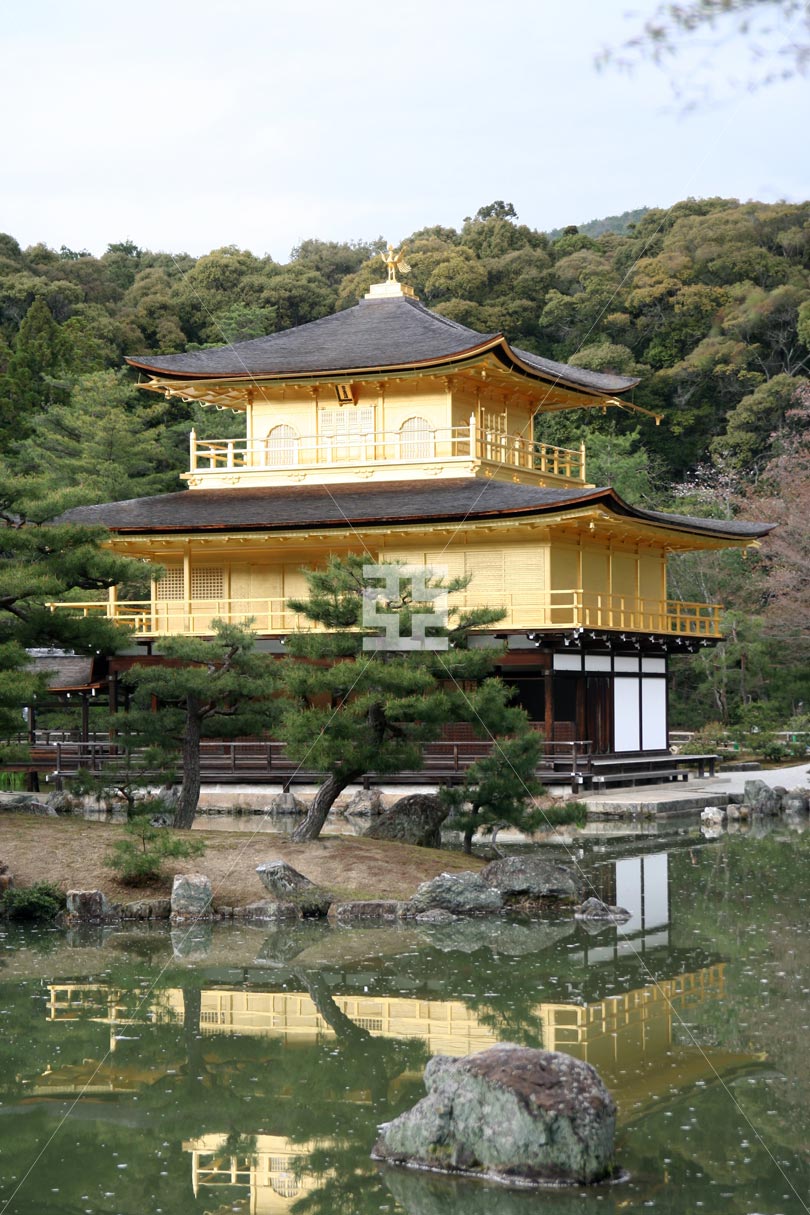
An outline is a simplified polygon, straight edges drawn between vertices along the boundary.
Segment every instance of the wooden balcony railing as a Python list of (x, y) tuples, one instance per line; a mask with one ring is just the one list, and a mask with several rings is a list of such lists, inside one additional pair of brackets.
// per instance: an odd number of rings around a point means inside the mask
[(472, 417), (469, 425), (412, 432), (397, 431), (338, 436), (289, 435), (259, 439), (199, 439), (193, 430), (190, 435), (190, 472), (194, 474), (229, 471), (279, 471), (359, 464), (419, 464), (436, 461), (474, 461), (536, 472), (550, 478), (585, 483), (585, 445), (577, 449), (567, 449), (480, 427)]
[[(632, 596), (571, 589), (550, 591), (540, 596), (523, 596), (517, 593), (500, 597), (505, 614), (497, 628), (533, 631), (583, 629), (601, 631), (660, 634), (697, 638), (719, 639), (722, 607), (718, 604), (638, 599)], [(106, 601), (49, 603), (50, 611), (68, 611), (84, 616), (99, 615), (115, 621), (142, 637), (210, 634), (215, 618), (231, 623), (248, 623), (260, 635), (282, 635), (314, 628), (306, 618), (289, 610), (285, 598), (257, 598), (249, 599), (169, 599), (152, 601)], [(451, 596), (451, 602), (460, 608), (488, 606), (470, 593)]]

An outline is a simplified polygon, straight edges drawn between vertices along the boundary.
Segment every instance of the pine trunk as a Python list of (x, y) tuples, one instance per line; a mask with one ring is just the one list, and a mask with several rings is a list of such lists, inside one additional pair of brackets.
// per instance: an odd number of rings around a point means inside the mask
[(304, 820), (298, 825), (292, 834), (292, 842), (306, 842), (317, 838), (335, 801), (340, 794), (360, 773), (344, 777), (339, 777), (330, 773), (319, 788), (317, 793)]
[(173, 821), (173, 827), (177, 829), (191, 829), (198, 807), (201, 783), (200, 758), (201, 723), (196, 711), (197, 705), (189, 699), (186, 723), (182, 744), (182, 785)]

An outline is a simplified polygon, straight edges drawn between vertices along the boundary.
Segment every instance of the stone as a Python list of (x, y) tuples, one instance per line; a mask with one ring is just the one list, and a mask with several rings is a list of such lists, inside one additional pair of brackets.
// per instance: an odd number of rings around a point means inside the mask
[(375, 788), (367, 790), (363, 789), (357, 790), (342, 809), (343, 813), (350, 816), (375, 817), (381, 815), (384, 809), (380, 790)]
[(7, 872), (0, 873), (0, 894), (11, 888), (14, 884), (13, 878), (11, 874)]
[(295, 903), (304, 918), (318, 918), (326, 916), (332, 901), (332, 897), (287, 863), (279, 860), (262, 863), (255, 869), (265, 889), (277, 899)]
[(444, 1171), (456, 1171), (509, 1181), (592, 1183), (610, 1176), (613, 1164), (616, 1110), (613, 1098), (592, 1066), (568, 1055), (501, 1043), (485, 1051), (459, 1060), (437, 1055), (428, 1062), (424, 1076), (427, 1095), (416, 1106), (382, 1127), (372, 1155), (378, 1159)]
[(294, 815), (305, 814), (308, 808), (306, 804), (289, 791), (276, 794), (264, 808), (264, 813), (274, 815)]
[(571, 902), (579, 899), (581, 892), (581, 883), (573, 868), (541, 857), (526, 855), (506, 857), (489, 863), (481, 872), (481, 879), (489, 886), (498, 890), (507, 902), (530, 900), (557, 900)]
[(785, 814), (792, 815), (802, 815), (808, 813), (808, 792), (804, 789), (793, 789), (786, 792), (782, 800), (782, 809)]
[(365, 838), (394, 840), (419, 846), (437, 848), (441, 846), (441, 827), (448, 815), (449, 810), (437, 795), (418, 793), (401, 798), (363, 833)]
[(35, 797), (29, 794), (20, 794), (0, 799), (0, 809), (13, 813), (23, 813), (43, 817), (56, 817), (56, 811), (48, 804), (41, 802)]
[(556, 1186), (547, 1207), (537, 1202), (537, 1187), (516, 1187), (484, 1181), (477, 1178), (415, 1169), (387, 1167), (381, 1170), (384, 1182), (397, 1204), (395, 1211), (415, 1215), (539, 1215), (580, 1215), (587, 1209), (580, 1188)]
[(174, 875), (171, 899), (171, 917), (200, 918), (211, 916), (213, 893), (210, 879), (205, 874), (192, 873)]
[(745, 781), (744, 790), (744, 804), (750, 807), (751, 811), (762, 815), (771, 816), (777, 815), (780, 811), (782, 799), (781, 794), (761, 780)]
[(163, 805), (165, 812), (173, 816), (177, 809), (179, 804), (182, 791), (182, 785), (172, 783), (161, 786), (157, 793), (158, 798)]
[(595, 920), (611, 922), (625, 922), (631, 918), (631, 912), (624, 908), (607, 904), (595, 897), (591, 897), (575, 908), (575, 918), (579, 920)]
[(706, 806), (701, 813), (701, 822), (710, 825), (720, 825), (727, 819), (727, 810), (721, 807), (711, 806)]
[(103, 893), (98, 890), (69, 890), (66, 895), (66, 917), (69, 922), (101, 923), (113, 914), (113, 908)]
[(535, 920), (531, 924), (515, 923), (501, 916), (491, 919), (456, 917), (439, 909), (416, 916), (414, 923), (419, 926), (420, 936), (433, 948), (445, 952), (457, 952), (469, 955), (484, 950), (496, 956), (516, 957), (537, 954), (552, 947), (575, 932), (573, 920), (551, 922)]
[(401, 917), (405, 904), (396, 900), (364, 900), (337, 904), (332, 907), (331, 912), (338, 923), (395, 920)]
[(75, 813), (80, 807), (80, 802), (64, 790), (58, 790), (49, 794), (46, 800), (46, 805), (58, 815), (70, 815)]
[(417, 923), (429, 925), (439, 925), (454, 924), (459, 922), (458, 916), (442, 908), (437, 907), (417, 914), (414, 918)]
[(122, 919), (143, 920), (168, 920), (171, 913), (171, 898), (154, 898), (134, 901), (121, 907), (121, 915)]
[(235, 917), (258, 922), (290, 922), (299, 920), (299, 910), (295, 903), (291, 902), (267, 900), (262, 900), (234, 909), (233, 913)]
[(478, 873), (464, 871), (457, 873), (444, 873), (421, 884), (408, 903), (408, 913), (414, 916), (437, 907), (457, 915), (469, 915), (498, 912), (503, 908), (503, 898), (498, 890), (487, 885)]

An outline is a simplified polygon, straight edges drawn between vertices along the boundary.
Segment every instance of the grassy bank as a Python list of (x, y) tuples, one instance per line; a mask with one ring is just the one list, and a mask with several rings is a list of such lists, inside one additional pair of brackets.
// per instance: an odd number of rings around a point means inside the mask
[(204, 872), (213, 884), (215, 905), (241, 906), (266, 896), (255, 871), (257, 865), (268, 860), (282, 859), (342, 900), (382, 898), (407, 899), (420, 883), (442, 873), (478, 868), (481, 862), (461, 854), (345, 835), (324, 837), (309, 844), (292, 844), (287, 837), (264, 831), (253, 833), (195, 829), (194, 836), (206, 840), (206, 852), (200, 859), (167, 861), (165, 881), (137, 887), (124, 886), (104, 863), (115, 841), (122, 837), (122, 826), (70, 818), (49, 819), (4, 813), (0, 817), (0, 863), (6, 863), (18, 887), (45, 881), (64, 889), (100, 889), (113, 901), (126, 902), (170, 893), (172, 873)]

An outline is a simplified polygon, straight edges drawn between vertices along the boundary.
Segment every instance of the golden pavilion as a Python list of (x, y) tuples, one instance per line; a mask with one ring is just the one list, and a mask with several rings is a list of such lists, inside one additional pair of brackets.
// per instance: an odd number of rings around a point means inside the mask
[(680, 602), (667, 597), (667, 558), (671, 552), (748, 546), (769, 530), (766, 524), (679, 516), (630, 506), (611, 488), (588, 483), (585, 449), (566, 450), (535, 441), (535, 420), (546, 413), (575, 409), (632, 408), (633, 379), (566, 366), (512, 346), (503, 334), (481, 334), (426, 308), (394, 274), (402, 259), (388, 252), (389, 277), (353, 307), (296, 328), (232, 345), (169, 356), (128, 358), (147, 390), (246, 415), (244, 438), (191, 434), (186, 491), (74, 509), (66, 518), (109, 527), (114, 550), (164, 567), (148, 601), (122, 601), (111, 591), (109, 602), (81, 605), (127, 623), (145, 644), (175, 633), (205, 636), (214, 619), (251, 622), (269, 649), (305, 623), (287, 608), (287, 599), (307, 593), (302, 569), (323, 562), (330, 554), (367, 553), (371, 561), (433, 566), (470, 579), (458, 606), (501, 606), (506, 614), (480, 641), (504, 647), (498, 668), (549, 741), (582, 742), (591, 754), (664, 755), (667, 749), (667, 670), (669, 657), (720, 639), (720, 605)]

